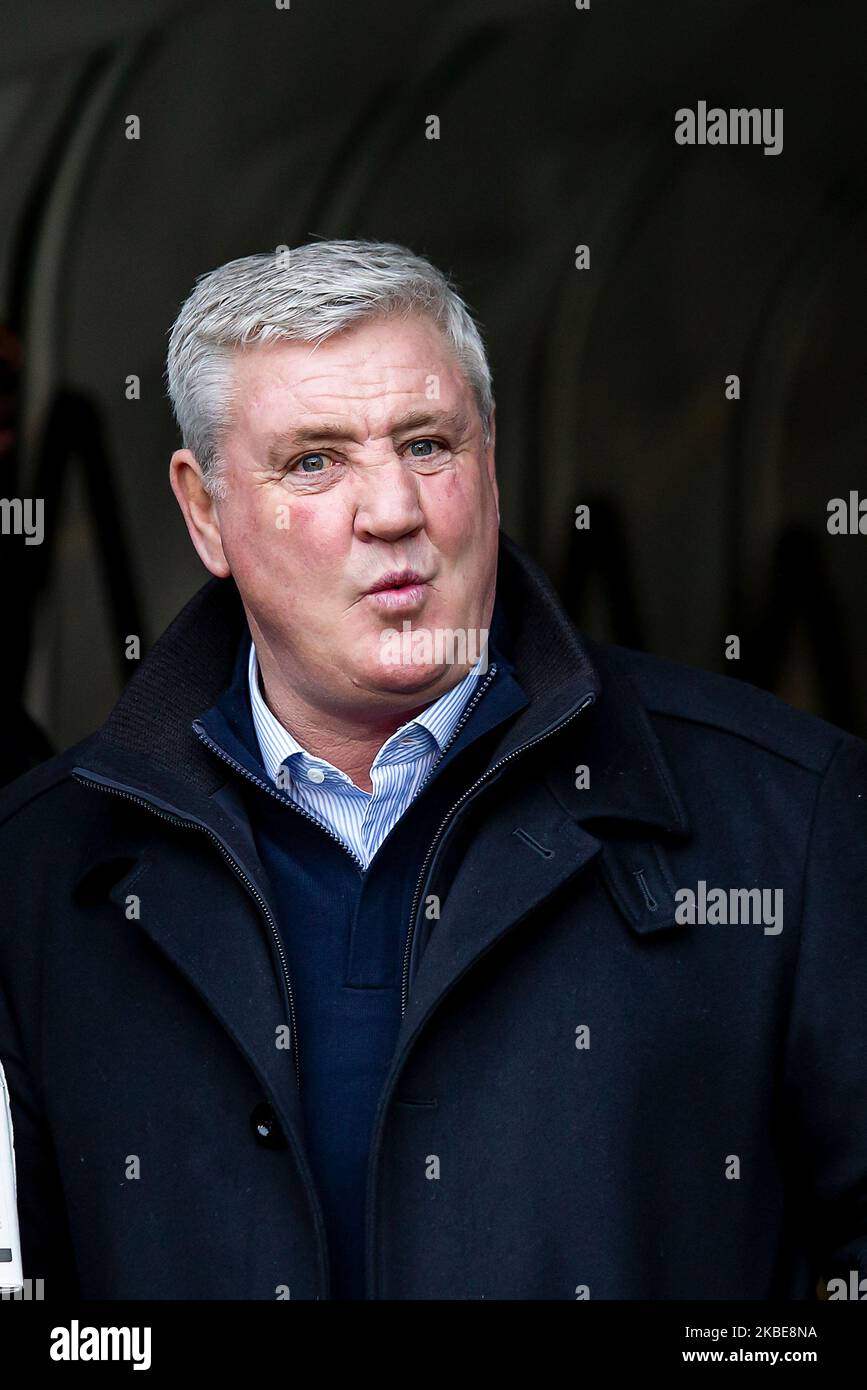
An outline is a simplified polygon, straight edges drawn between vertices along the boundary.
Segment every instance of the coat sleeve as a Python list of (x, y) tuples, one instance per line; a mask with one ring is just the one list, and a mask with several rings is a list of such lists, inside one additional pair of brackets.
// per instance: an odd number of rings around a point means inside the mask
[(846, 734), (840, 741), (822, 779), (815, 803), (805, 875), (801, 932), (785, 1051), (784, 1090), (789, 1120), (786, 1161), (804, 1198), (805, 1242), (811, 1253), (816, 1280), (843, 1278), (849, 1286), (851, 1270), (861, 1279), (867, 1277), (867, 744)]
[(0, 943), (0, 1056), (9, 1092), (17, 1181), (17, 1203), (23, 1271), (26, 1280), (43, 1279), (43, 1296), (46, 1301), (76, 1296), (78, 1288), (64, 1202), (52, 1144), (42, 1114), (37, 1088), (23, 1053), (20, 1032), (12, 1007), (10, 974)]

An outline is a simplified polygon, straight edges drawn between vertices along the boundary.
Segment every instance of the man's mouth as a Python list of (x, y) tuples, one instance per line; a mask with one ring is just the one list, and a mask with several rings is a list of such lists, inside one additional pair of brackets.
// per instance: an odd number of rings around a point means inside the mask
[(419, 605), (426, 597), (428, 580), (416, 571), (406, 569), (387, 573), (382, 576), (366, 591), (366, 595), (379, 607), (389, 609), (408, 609)]

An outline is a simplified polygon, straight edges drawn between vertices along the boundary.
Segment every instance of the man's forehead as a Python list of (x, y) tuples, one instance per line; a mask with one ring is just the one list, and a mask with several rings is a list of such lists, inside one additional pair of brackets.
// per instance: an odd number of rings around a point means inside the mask
[(407, 341), (396, 345), (383, 334), (375, 352), (358, 343), (339, 343), (335, 352), (327, 351), (334, 340), (326, 340), (318, 346), (295, 342), (252, 346), (239, 355), (234, 385), (236, 418), (245, 416), (249, 424), (262, 428), (339, 420), (355, 414), (380, 422), (424, 408), (430, 416), (466, 414), (473, 394), (449, 348), (434, 329), (430, 331), (433, 341), (417, 341), (415, 353)]
[(443, 382), (447, 375), (429, 361), (418, 365), (407, 365), (392, 363), (379, 363), (342, 364), (335, 368), (312, 370), (292, 373), (285, 378), (285, 386), (301, 400), (313, 402), (337, 397), (341, 400), (375, 400), (384, 394), (399, 396), (417, 395), (429, 390), (431, 377)]
[(236, 403), (251, 424), (267, 427), (274, 425), (340, 425), (351, 419), (395, 427), (418, 425), (465, 426), (471, 413), (471, 397), (428, 375), (374, 382), (330, 378), (281, 387), (276, 381), (264, 389), (242, 390)]

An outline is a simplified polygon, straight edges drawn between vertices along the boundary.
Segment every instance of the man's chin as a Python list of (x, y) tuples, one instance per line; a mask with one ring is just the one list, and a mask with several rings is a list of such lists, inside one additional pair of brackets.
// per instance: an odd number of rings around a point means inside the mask
[(363, 683), (370, 691), (386, 696), (414, 696), (421, 702), (427, 699), (433, 700), (457, 683), (466, 673), (459, 668), (440, 663), (420, 664), (379, 665), (368, 673)]

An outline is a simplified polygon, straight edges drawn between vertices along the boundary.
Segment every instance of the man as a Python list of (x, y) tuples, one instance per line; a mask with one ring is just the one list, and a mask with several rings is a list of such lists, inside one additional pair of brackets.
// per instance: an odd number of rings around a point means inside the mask
[(228, 264), (200, 280), (172, 329), (167, 378), (184, 443), (171, 460), (171, 482), (195, 548), (212, 576), (157, 643), (99, 732), (5, 790), (0, 845), (6, 867), (0, 1052), (11, 1090), (25, 1274), (88, 1298), (499, 1299), (815, 1298), (818, 1282), (867, 1273), (867, 748), (858, 740), (745, 685), (591, 640), (575, 631), (539, 570), (500, 532), (490, 378), (480, 336), (457, 293), (430, 263), (390, 243), (323, 242)]

